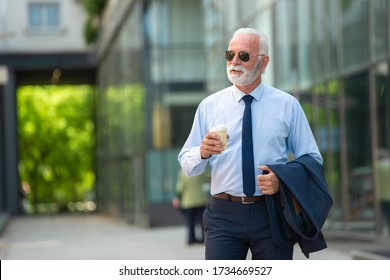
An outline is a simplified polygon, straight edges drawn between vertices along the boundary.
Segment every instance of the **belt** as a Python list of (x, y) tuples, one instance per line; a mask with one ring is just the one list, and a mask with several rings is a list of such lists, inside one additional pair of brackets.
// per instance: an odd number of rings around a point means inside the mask
[(247, 197), (235, 196), (225, 193), (219, 193), (212, 196), (219, 199), (227, 200), (235, 202), (240, 202), (243, 204), (251, 204), (257, 202), (259, 202), (265, 200), (265, 196), (264, 195), (260, 196)]

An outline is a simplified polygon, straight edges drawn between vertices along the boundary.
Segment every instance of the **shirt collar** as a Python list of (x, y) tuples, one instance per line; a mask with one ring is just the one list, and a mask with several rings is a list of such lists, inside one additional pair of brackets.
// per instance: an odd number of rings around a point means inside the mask
[[(256, 101), (259, 101), (261, 98), (263, 94), (264, 90), (264, 85), (262, 81), (250, 94)], [(235, 98), (238, 103), (242, 98), (242, 97), (246, 95), (246, 94), (239, 89), (234, 85), (232, 86), (233, 92), (234, 98)]]

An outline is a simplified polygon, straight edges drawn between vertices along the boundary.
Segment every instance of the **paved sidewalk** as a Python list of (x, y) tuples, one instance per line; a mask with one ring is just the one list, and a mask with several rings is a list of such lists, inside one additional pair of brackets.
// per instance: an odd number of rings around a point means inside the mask
[[(185, 242), (185, 226), (176, 226), (157, 228), (143, 228), (131, 225), (121, 220), (109, 216), (97, 214), (78, 214), (74, 215), (60, 215), (24, 216), (12, 218), (0, 237), (0, 260), (7, 260), (204, 260), (204, 245), (187, 246)], [(312, 254), (309, 260), (345, 260), (352, 259), (352, 253), (357, 249), (381, 247), (371, 242), (360, 243), (332, 238), (328, 239), (326, 233), (325, 234), (329, 248)], [(298, 260), (306, 259), (297, 245), (294, 257)]]

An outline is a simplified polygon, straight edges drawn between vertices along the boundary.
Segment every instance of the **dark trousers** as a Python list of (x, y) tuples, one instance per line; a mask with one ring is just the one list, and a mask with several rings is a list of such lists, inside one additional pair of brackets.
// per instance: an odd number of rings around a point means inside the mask
[(212, 197), (204, 212), (203, 218), (205, 233), (205, 240), (206, 250), (205, 254), (206, 260), (245, 260), (249, 249), (252, 255), (252, 259), (287, 260), (293, 258), (293, 246), (285, 248), (279, 248), (275, 246), (272, 237), (267, 208), (265, 201), (249, 204), (243, 204), (240, 202), (233, 202)]
[[(203, 206), (199, 207), (181, 209), (183, 210), (183, 214), (185, 218), (186, 228), (187, 226), (187, 243), (190, 244), (196, 243), (205, 241), (204, 240), (204, 232), (202, 220), (202, 217), (205, 207)], [(196, 227), (199, 226), (200, 230), (200, 237), (196, 235)]]

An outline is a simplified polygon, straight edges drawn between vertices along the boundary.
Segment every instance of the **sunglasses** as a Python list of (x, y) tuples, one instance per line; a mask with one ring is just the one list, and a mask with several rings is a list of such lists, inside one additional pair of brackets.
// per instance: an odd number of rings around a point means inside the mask
[[(243, 51), (239, 51), (241, 52), (238, 52), (238, 56), (240, 60), (244, 62), (248, 62), (252, 56), (250, 56), (248, 52)], [(235, 52), (231, 51), (225, 51), (225, 59), (228, 61), (234, 60), (233, 59), (235, 55)], [(265, 56), (263, 55), (256, 55), (259, 56)]]

